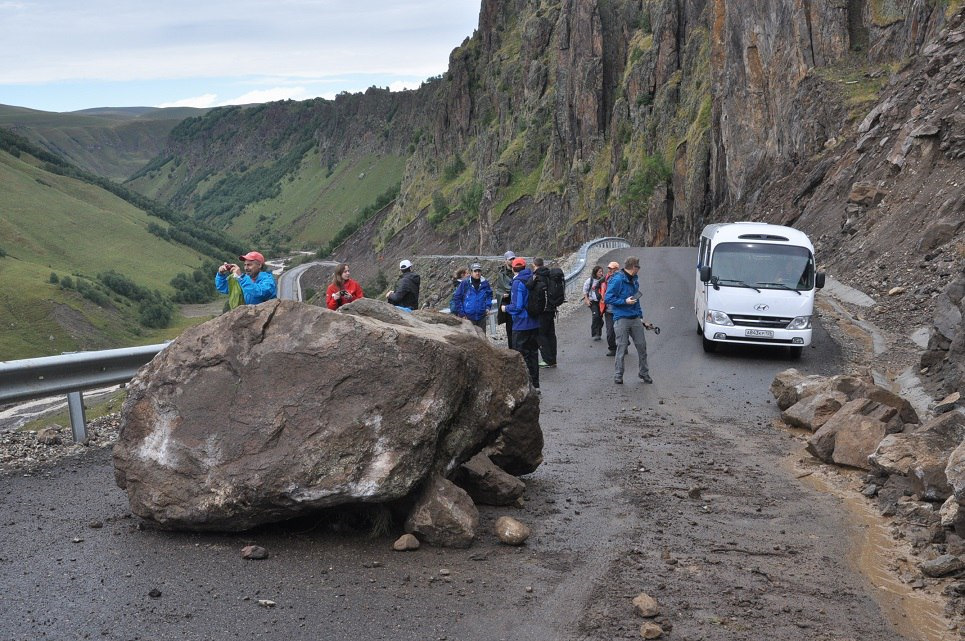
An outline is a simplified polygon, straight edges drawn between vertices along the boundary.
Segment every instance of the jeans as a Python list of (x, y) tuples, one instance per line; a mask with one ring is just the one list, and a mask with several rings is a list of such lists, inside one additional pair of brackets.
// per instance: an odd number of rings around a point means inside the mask
[(539, 317), (539, 327), (537, 336), (539, 351), (544, 362), (550, 365), (557, 364), (557, 339), (555, 329), (555, 311), (552, 312), (543, 312)]
[(523, 357), (527, 367), (533, 387), (539, 388), (538, 341), (538, 329), (513, 331), (513, 349), (521, 353)]
[(640, 317), (634, 318), (623, 318), (616, 320), (614, 324), (617, 343), (617, 348), (615, 360), (615, 378), (622, 380), (624, 371), (624, 359), (628, 351), (629, 343), (631, 338), (638, 353), (639, 367), (639, 377), (649, 375), (645, 330)]

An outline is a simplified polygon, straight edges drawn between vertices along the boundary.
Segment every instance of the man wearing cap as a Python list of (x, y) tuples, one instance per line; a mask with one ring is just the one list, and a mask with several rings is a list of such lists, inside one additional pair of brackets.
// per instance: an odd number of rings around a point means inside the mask
[(526, 259), (517, 257), (510, 262), (515, 275), (512, 283), (510, 304), (500, 306), (513, 320), (513, 337), (512, 348), (521, 353), (528, 369), (532, 386), (539, 391), (538, 338), (539, 324), (538, 319), (530, 318), (527, 309), (529, 293), (526, 283), (530, 280), (532, 273), (527, 267)]
[(419, 275), (412, 272), (412, 263), (407, 259), (400, 261), (399, 268), (401, 273), (394, 289), (387, 292), (387, 299), (389, 303), (401, 308), (411, 311), (417, 309), (419, 305), (419, 296), (421, 279)]
[[(233, 308), (240, 304), (254, 305), (276, 298), (276, 285), (273, 275), (268, 271), (263, 271), (265, 260), (263, 255), (256, 251), (252, 251), (238, 257), (245, 262), (243, 268), (236, 264), (225, 263), (220, 266), (215, 277), (215, 286), (218, 291), (225, 294), (229, 294), (229, 306)], [(229, 279), (240, 288), (242, 295), (240, 300), (231, 294), (232, 285)]]
[(615, 356), (617, 347), (616, 336), (614, 326), (614, 320), (612, 310), (605, 302), (605, 295), (610, 279), (620, 268), (619, 262), (612, 261), (607, 264), (607, 272), (600, 286), (600, 299), (599, 304), (605, 323), (608, 348), (607, 356)]
[(505, 322), (506, 335), (509, 348), (513, 349), (513, 340), (512, 335), (513, 321), (512, 316), (502, 311), (504, 305), (509, 303), (512, 284), (515, 275), (512, 268), (512, 262), (516, 257), (513, 251), (509, 250), (503, 254), (504, 264), (499, 270), (495, 283), (495, 292), (499, 301), (499, 310), (503, 313), (498, 314), (497, 323), (501, 324)]
[(470, 266), (470, 275), (460, 281), (450, 303), (450, 311), (459, 317), (467, 319), (486, 333), (486, 320), (493, 296), (493, 292), (489, 281), (481, 275), (481, 264), (475, 263)]
[(640, 263), (636, 256), (628, 256), (624, 264), (624, 268), (610, 278), (605, 298), (606, 303), (613, 311), (615, 330), (617, 337), (617, 351), (615, 361), (615, 384), (623, 384), (624, 362), (631, 339), (638, 353), (639, 368), (638, 378), (649, 385), (653, 381), (649, 374), (645, 327), (642, 321), (643, 311), (640, 302), (639, 277)]

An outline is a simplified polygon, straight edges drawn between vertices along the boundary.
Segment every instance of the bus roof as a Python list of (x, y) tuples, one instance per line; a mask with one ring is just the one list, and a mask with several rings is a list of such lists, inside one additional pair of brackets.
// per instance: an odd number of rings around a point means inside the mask
[(701, 237), (708, 237), (713, 245), (725, 242), (760, 242), (807, 247), (813, 254), (813, 246), (806, 234), (790, 227), (756, 222), (733, 222), (707, 225), (701, 233)]

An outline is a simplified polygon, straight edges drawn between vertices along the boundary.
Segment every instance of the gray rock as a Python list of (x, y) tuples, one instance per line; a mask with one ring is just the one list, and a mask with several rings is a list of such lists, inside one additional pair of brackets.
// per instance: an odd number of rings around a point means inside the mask
[[(115, 480), (127, 492), (133, 513), (169, 528), (238, 531), (341, 504), (393, 502), (413, 494), (432, 476), (447, 476), (507, 430), (513, 434), (503, 458), (521, 468), (533, 469), (541, 458), (538, 397), (532, 393), (520, 354), (496, 347), (467, 324), (434, 312), (403, 313), (388, 304), (362, 298), (338, 312), (291, 301), (273, 301), (255, 306), (243, 306), (184, 333), (137, 373), (122, 410), (122, 428), (114, 450)], [(512, 449), (523, 442), (529, 450)]]
[(436, 475), (428, 483), (417, 500), (406, 521), (405, 528), (407, 532), (418, 535), (420, 540), (439, 547), (465, 548), (471, 545), (475, 537), (479, 522), (479, 514), (469, 495), (450, 481)]
[(945, 554), (934, 559), (923, 562), (919, 564), (919, 569), (927, 576), (935, 578), (949, 575), (957, 572), (965, 568), (965, 563), (959, 557), (948, 554)]
[(496, 465), (484, 453), (480, 453), (461, 466), (456, 481), (462, 488), (466, 490), (477, 505), (488, 505), (501, 506), (514, 504), (522, 495), (525, 490), (525, 483)]
[(782, 420), (789, 425), (815, 432), (835, 413), (849, 400), (844, 393), (832, 391), (830, 392), (820, 392), (804, 398), (785, 410), (782, 414)]
[(910, 481), (912, 490), (927, 500), (944, 501), (954, 490), (948, 475), (952, 454), (965, 437), (965, 416), (953, 412), (930, 420), (912, 432), (889, 435), (883, 439), (869, 459), (873, 468), (881, 473), (904, 476)]
[(807, 450), (813, 455), (825, 462), (863, 469), (872, 469), (868, 458), (875, 450), (883, 438), (891, 431), (900, 430), (900, 420), (895, 409), (867, 399), (856, 399), (847, 403), (837, 412), (814, 434), (808, 439)]

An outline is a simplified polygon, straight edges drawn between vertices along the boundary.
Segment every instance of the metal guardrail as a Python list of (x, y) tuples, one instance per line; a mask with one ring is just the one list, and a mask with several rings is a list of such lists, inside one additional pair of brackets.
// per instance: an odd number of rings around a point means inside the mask
[(612, 249), (630, 247), (630, 243), (626, 239), (619, 237), (604, 237), (589, 241), (580, 247), (577, 253), (577, 260), (572, 267), (569, 273), (564, 275), (567, 297), (578, 292), (573, 291), (571, 286), (575, 283), (577, 283), (577, 279), (582, 272), (586, 265), (588, 251), (594, 248)]
[(67, 353), (62, 355), (0, 362), (0, 403), (20, 402), (63, 394), (67, 394), (68, 408), (74, 441), (80, 443), (86, 442), (87, 438), (82, 392), (99, 387), (127, 382), (133, 378), (137, 371), (165, 347), (167, 343), (127, 348), (84, 352)]

